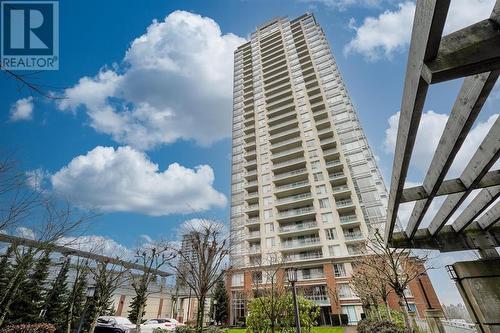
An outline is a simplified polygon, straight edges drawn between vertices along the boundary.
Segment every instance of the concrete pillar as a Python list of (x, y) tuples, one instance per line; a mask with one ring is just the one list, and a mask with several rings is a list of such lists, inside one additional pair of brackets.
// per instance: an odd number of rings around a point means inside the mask
[(454, 279), (461, 295), (472, 319), (475, 322), (478, 332), (485, 333), (500, 333), (500, 258), (493, 258), (489, 259), (483, 259), (474, 261), (458, 262), (452, 265), (453, 269)]
[(426, 315), (426, 320), (428, 324), (430, 332), (433, 333), (445, 333), (445, 331), (441, 320), (444, 319), (444, 314), (442, 310), (440, 309), (428, 309), (425, 311)]

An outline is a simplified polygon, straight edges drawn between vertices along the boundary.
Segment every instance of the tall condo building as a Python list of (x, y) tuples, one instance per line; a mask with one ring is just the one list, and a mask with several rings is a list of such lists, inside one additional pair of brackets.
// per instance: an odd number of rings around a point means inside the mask
[[(350, 260), (364, 252), (364, 241), (375, 228), (383, 228), (386, 216), (387, 194), (381, 175), (360, 124), (323, 31), (311, 13), (292, 20), (277, 18), (261, 26), (251, 36), (251, 40), (237, 48), (234, 57), (234, 99), (233, 122), (231, 223), (232, 247), (231, 264), (235, 271), (229, 276), (231, 299), (231, 323), (237, 323), (245, 314), (245, 299), (254, 282), (263, 278), (258, 269), (277, 261), (298, 268), (298, 292), (322, 306), (322, 321), (328, 321), (329, 313), (347, 313), (351, 322), (359, 321), (362, 310), (360, 301), (353, 295), (348, 283), (352, 270)], [(416, 310), (419, 306), (417, 298), (409, 291), (408, 296), (409, 306)], [(330, 300), (329, 290), (337, 290), (341, 308)]]

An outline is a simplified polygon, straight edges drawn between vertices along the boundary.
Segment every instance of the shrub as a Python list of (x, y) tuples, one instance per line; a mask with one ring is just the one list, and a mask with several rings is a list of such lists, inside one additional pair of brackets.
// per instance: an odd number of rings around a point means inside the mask
[(7, 326), (1, 329), (0, 328), (0, 333), (54, 333), (56, 329), (54, 325), (46, 323), (40, 323), (38, 324), (25, 324), (13, 325)]
[(358, 333), (370, 333), (374, 332), (381, 333), (403, 333), (403, 330), (395, 324), (389, 321), (385, 320), (380, 321), (371, 319), (362, 319), (358, 324), (357, 329)]
[(171, 332), (165, 329), (159, 328), (154, 328), (152, 332), (155, 333), (168, 333)]

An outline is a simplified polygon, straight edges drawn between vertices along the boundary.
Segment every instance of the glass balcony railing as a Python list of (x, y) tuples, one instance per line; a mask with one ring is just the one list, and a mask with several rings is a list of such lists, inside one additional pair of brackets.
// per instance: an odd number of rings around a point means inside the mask
[(316, 238), (306, 238), (283, 242), (282, 245), (283, 248), (289, 248), (306, 246), (311, 245), (315, 245), (320, 243), (320, 238), (318, 237), (314, 237)]
[(347, 185), (344, 185), (340, 186), (336, 186), (332, 187), (333, 193), (343, 192), (349, 190), (349, 187)]
[(273, 159), (284, 156), (295, 153), (302, 152), (305, 150), (301, 147), (296, 147), (291, 149), (290, 149), (277, 153), (273, 153), (272, 156)]
[(248, 232), (247, 235), (248, 238), (253, 238), (260, 237), (260, 231), (254, 231), (252, 232)]
[(249, 218), (246, 222), (246, 224), (251, 224), (260, 223), (260, 219), (257, 217), (255, 218)]
[(306, 229), (314, 228), (318, 227), (318, 225), (316, 221), (310, 220), (312, 221), (307, 222), (303, 222), (295, 224), (284, 226), (280, 227), (279, 230), (281, 232), (289, 232), (298, 231)]
[(336, 200), (336, 206), (339, 208), (346, 207), (354, 205), (353, 201), (350, 199), (347, 199), (343, 200)]
[(277, 204), (282, 204), (296, 201), (305, 199), (312, 198), (312, 197), (311, 193), (303, 193), (301, 194), (295, 195), (283, 198), (276, 200)]
[(306, 207), (304, 207), (296, 209), (292, 209), (284, 211), (278, 213), (278, 217), (281, 218), (289, 217), (294, 216), (298, 216), (304, 214), (311, 213), (315, 212), (314, 207), (310, 206)]
[(322, 253), (320, 252), (308, 252), (304, 253), (298, 254), (285, 255), (284, 257), (284, 261), (287, 262), (300, 261), (305, 260), (318, 259), (323, 257)]
[(305, 162), (305, 158), (303, 157), (298, 157), (300, 158), (296, 158), (292, 159), (277, 163), (273, 163), (273, 168), (277, 168), (282, 167), (289, 165), (292, 165), (296, 163)]
[(293, 138), (282, 141), (276, 143), (271, 145), (271, 148), (275, 148), (280, 147), (286, 145), (290, 143), (300, 142), (302, 141), (301, 137), (296, 137), (294, 138)]
[(258, 204), (254, 204), (252, 205), (248, 205), (246, 209), (248, 211), (257, 210), (259, 209), (259, 205)]
[(284, 179), (285, 178), (296, 175), (305, 173), (307, 170), (306, 168), (303, 168), (299, 169), (283, 173), (275, 175), (274, 178), (274, 180)]
[(251, 253), (260, 253), (261, 249), (261, 247), (259, 246), (252, 246), (248, 248), (248, 252)]
[(357, 216), (355, 215), (344, 215), (339, 217), (341, 225), (342, 224), (346, 224), (350, 223), (358, 221), (357, 220)]
[(334, 160), (326, 162), (326, 166), (329, 167), (333, 167), (342, 165), (342, 162), (339, 160)]
[(342, 172), (338, 172), (340, 173), (334, 173), (329, 175), (329, 179), (332, 180), (336, 180), (344, 178), (346, 175)]
[(328, 155), (338, 153), (338, 149), (336, 148), (330, 148), (332, 149), (328, 149), (323, 151), (323, 155)]
[(344, 233), (344, 236), (345, 240), (351, 241), (354, 240), (361, 240), (365, 238), (361, 232), (354, 232), (352, 233)]

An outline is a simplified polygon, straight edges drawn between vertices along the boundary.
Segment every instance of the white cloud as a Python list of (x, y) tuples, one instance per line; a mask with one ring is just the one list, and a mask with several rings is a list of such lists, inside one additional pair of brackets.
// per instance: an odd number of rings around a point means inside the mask
[(111, 135), (114, 140), (140, 149), (150, 149), (158, 145), (172, 143), (179, 139), (193, 140), (202, 145), (208, 145), (215, 141), (230, 136), (232, 104), (233, 53), (236, 47), (245, 42), (244, 39), (233, 34), (222, 34), (219, 25), (209, 18), (183, 11), (174, 11), (161, 22), (155, 21), (147, 28), (147, 32), (133, 41), (125, 56), (122, 68), (104, 68), (95, 77), (84, 77), (73, 87), (66, 90), (67, 99), (61, 100), (57, 106), (62, 110), (76, 110), (80, 107), (84, 108), (90, 118), (90, 125), (97, 131)]
[(33, 119), (33, 112), (34, 106), (33, 101), (33, 97), (30, 96), (25, 98), (20, 99), (11, 105), (10, 112), (10, 120), (14, 122), (19, 121), (25, 121)]
[[(409, 45), (415, 9), (414, 2), (407, 1), (398, 4), (398, 8), (394, 10), (386, 10), (377, 17), (366, 17), (360, 26), (356, 26), (352, 18), (349, 25), (356, 33), (355, 37), (344, 47), (344, 54), (357, 53), (362, 55), (370, 61), (374, 61), (383, 58), (392, 58), (394, 54), (406, 49)], [(489, 17), (494, 5), (495, 0), (455, 0), (451, 2), (444, 30), (445, 34), (452, 32)]]
[(210, 166), (206, 165), (200, 165), (191, 170), (176, 163), (170, 164), (166, 170), (161, 171), (158, 165), (151, 162), (144, 153), (137, 151), (130, 147), (122, 147), (116, 148), (98, 146), (84, 155), (77, 156), (68, 164), (50, 177), (51, 183), (55, 192), (68, 198), (80, 206), (95, 208), (105, 212), (136, 212), (154, 216), (158, 216), (176, 213), (190, 213), (226, 205), (226, 197), (213, 188), (214, 174)]
[(41, 191), (43, 190), (45, 181), (49, 175), (49, 173), (45, 170), (41, 168), (37, 168), (39, 169), (30, 170), (26, 172), (26, 179), (28, 186), (37, 191)]
[(35, 236), (35, 232), (31, 229), (26, 227), (17, 227), (15, 231), (16, 235), (20, 237), (29, 239), (34, 240), (36, 235)]
[(58, 240), (58, 244), (83, 251), (95, 253), (110, 257), (118, 257), (124, 260), (132, 260), (134, 256), (134, 252), (130, 249), (112, 239), (106, 237), (94, 235), (86, 235), (84, 236), (78, 236), (74, 237), (70, 236), (64, 237)]
[[(432, 111), (423, 112), (421, 119), (411, 161), (411, 165), (424, 174), (427, 170), (429, 166), (443, 131), (448, 120), (448, 115), (436, 113)], [(459, 176), (498, 117), (498, 113), (490, 117), (485, 121), (476, 123), (466, 138), (453, 163), (447, 175), (447, 178), (454, 178)], [(389, 126), (385, 132), (385, 139), (384, 146), (387, 152), (393, 154), (396, 145), (397, 131), (399, 119), (399, 111), (388, 119)]]

